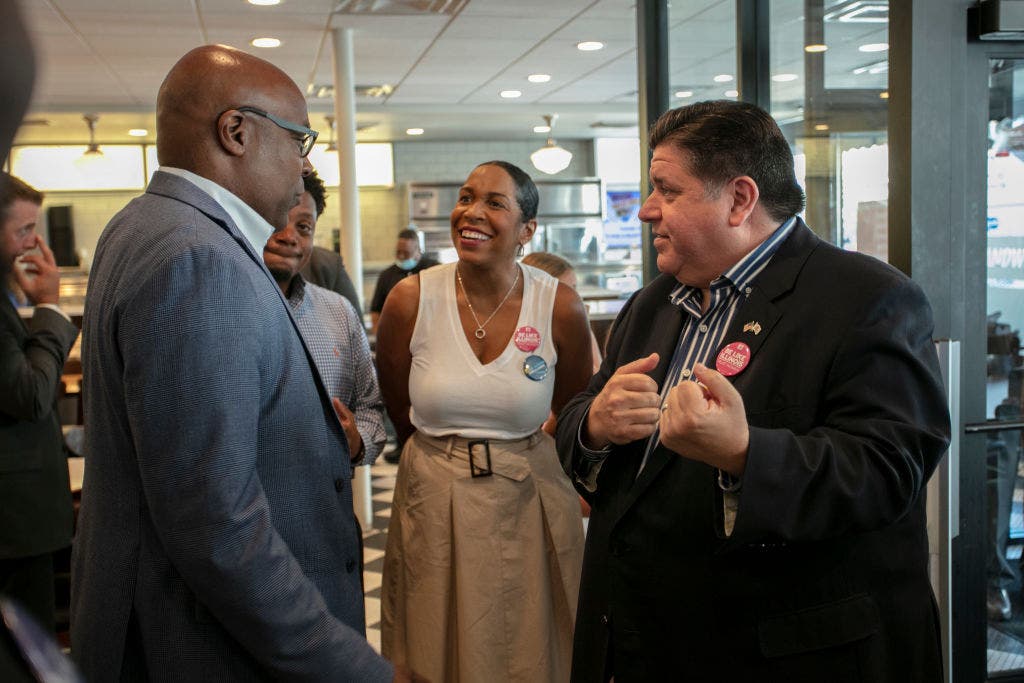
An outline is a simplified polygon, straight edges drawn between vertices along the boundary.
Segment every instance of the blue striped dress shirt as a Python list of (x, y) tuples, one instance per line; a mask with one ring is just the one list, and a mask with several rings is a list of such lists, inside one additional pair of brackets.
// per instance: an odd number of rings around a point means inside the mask
[[(785, 240), (796, 220), (791, 218), (781, 225), (775, 232), (728, 270), (710, 283), (710, 303), (706, 312), (702, 312), (703, 294), (700, 288), (680, 284), (669, 295), (670, 302), (681, 307), (687, 314), (661, 390), (661, 402), (663, 403), (669, 391), (680, 382), (688, 380), (696, 381), (691, 370), (698, 362), (714, 369), (714, 355), (722, 343), (740, 303), (750, 293), (753, 280), (767, 265), (780, 244)], [(648, 441), (640, 468), (641, 472), (660, 438), (660, 430), (656, 428)]]

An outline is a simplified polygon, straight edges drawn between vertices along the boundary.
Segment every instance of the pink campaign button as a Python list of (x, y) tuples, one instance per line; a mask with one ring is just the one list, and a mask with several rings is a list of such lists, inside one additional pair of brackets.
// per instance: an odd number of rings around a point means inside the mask
[(539, 331), (533, 327), (529, 326), (524, 326), (517, 329), (514, 335), (514, 344), (520, 350), (526, 352), (532, 352), (538, 348), (541, 340)]
[(734, 376), (743, 370), (749, 363), (751, 356), (750, 348), (744, 342), (733, 342), (724, 347), (717, 356), (716, 361), (716, 368), (723, 376)]

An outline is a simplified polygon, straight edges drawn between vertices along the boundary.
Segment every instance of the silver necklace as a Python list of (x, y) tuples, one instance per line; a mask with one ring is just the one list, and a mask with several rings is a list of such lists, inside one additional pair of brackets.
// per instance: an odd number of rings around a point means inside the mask
[(457, 265), (456, 267), (457, 282), (461, 288), (469, 310), (477, 326), (474, 335), (478, 340), (482, 340), (486, 337), (485, 327), (503, 306), (509, 298), (514, 290), (519, 280), (520, 270), (517, 265), (515, 278), (511, 286), (501, 301), (483, 323), (480, 322), (472, 305)]

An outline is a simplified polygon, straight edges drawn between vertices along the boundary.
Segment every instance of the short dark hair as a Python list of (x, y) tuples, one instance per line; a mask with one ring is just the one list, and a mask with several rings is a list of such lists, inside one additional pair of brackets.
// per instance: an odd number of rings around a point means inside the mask
[(804, 205), (804, 194), (796, 180), (793, 157), (788, 142), (772, 117), (761, 108), (749, 103), (725, 100), (700, 102), (668, 111), (659, 117), (650, 131), (649, 144), (651, 151), (661, 144), (671, 144), (687, 156), (690, 163), (690, 172), (703, 181), (708, 192), (717, 192), (728, 180), (745, 175), (751, 177), (758, 186), (761, 204), (774, 220), (785, 220), (800, 212)]
[(20, 179), (5, 172), (0, 172), (0, 217), (5, 217), (8, 210), (15, 201), (19, 199), (25, 200), (37, 205), (41, 205), (45, 195)]
[(535, 184), (530, 176), (517, 166), (509, 162), (498, 160), (493, 160), (479, 164), (476, 168), (488, 165), (498, 166), (507, 172), (512, 179), (516, 187), (516, 200), (521, 211), (523, 223), (536, 218), (539, 202), (539, 194)]
[(401, 230), (398, 234), (398, 239), (408, 239), (415, 240), (418, 244), (419, 240), (419, 235), (415, 230), (408, 228)]
[(325, 185), (322, 179), (317, 174), (315, 170), (303, 178), (304, 187), (305, 191), (311, 194), (315, 204), (317, 219), (322, 214), (326, 206)]

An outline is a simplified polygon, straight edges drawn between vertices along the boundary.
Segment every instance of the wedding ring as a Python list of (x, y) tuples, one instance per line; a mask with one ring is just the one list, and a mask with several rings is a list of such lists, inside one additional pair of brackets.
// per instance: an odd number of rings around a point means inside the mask
[(665, 403), (660, 407), (661, 412), (663, 412), (667, 411), (669, 407), (667, 403)]

